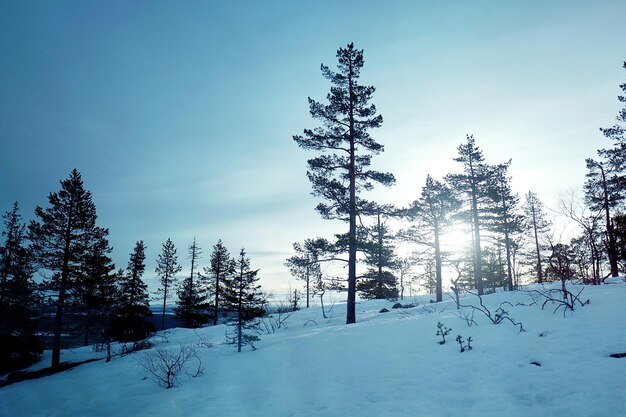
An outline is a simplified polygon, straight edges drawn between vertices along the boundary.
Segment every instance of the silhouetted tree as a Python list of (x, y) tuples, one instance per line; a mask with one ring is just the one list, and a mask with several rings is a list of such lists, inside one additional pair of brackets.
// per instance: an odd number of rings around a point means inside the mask
[(3, 215), (4, 228), (2, 232), (3, 241), (0, 247), (0, 372), (29, 365), (37, 360), (43, 351), (43, 346), (41, 342), (35, 335), (35, 330), (33, 325), (34, 309), (36, 302), (34, 291), (34, 284), (31, 278), (34, 270), (30, 251), (26, 244), (26, 231), (19, 212), (19, 206), (16, 201), (10, 210)]
[(110, 256), (112, 249), (107, 239), (108, 229), (96, 227), (86, 250), (84, 259), (74, 289), (74, 295), (82, 314), (84, 326), (84, 335), (83, 342), (85, 346), (89, 345), (91, 335), (101, 336), (109, 324), (110, 313), (117, 300), (118, 293), (117, 288), (117, 277), (115, 273), (115, 266)]
[(392, 185), (395, 181), (392, 174), (379, 172), (368, 169), (373, 154), (378, 154), (384, 150), (383, 146), (371, 138), (367, 131), (381, 126), (383, 120), (381, 115), (376, 115), (376, 107), (369, 102), (375, 90), (372, 86), (359, 85), (357, 81), (364, 63), (362, 50), (357, 50), (352, 43), (337, 51), (338, 71), (333, 73), (327, 66), (321, 65), (322, 75), (332, 83), (331, 91), (327, 96), (328, 104), (323, 104), (309, 98), (309, 107), (311, 116), (322, 123), (323, 127), (304, 130), (304, 135), (292, 137), (300, 147), (321, 152), (321, 156), (308, 160), (309, 167), (307, 175), (313, 186), (313, 195), (323, 197), (329, 203), (320, 203), (316, 209), (325, 219), (339, 219), (349, 223), (347, 240), (348, 256), (348, 286), (346, 323), (350, 324), (356, 321), (355, 303), (356, 297), (357, 223), (361, 202), (358, 196), (362, 191), (372, 189), (374, 181), (386, 185)]
[(120, 285), (120, 296), (116, 311), (116, 316), (112, 325), (111, 335), (122, 341), (137, 341), (143, 339), (156, 330), (154, 326), (146, 319), (152, 316), (149, 306), (149, 295), (146, 283), (143, 281), (142, 277), (145, 271), (145, 251), (146, 247), (143, 241), (138, 241), (133, 251), (130, 255), (130, 259), (126, 271), (120, 270), (118, 273), (118, 278)]
[(376, 208), (376, 222), (373, 227), (365, 229), (368, 233), (368, 238), (361, 244), (364, 254), (364, 263), (369, 266), (368, 270), (359, 280), (357, 284), (357, 289), (361, 294), (364, 299), (396, 299), (398, 296), (397, 279), (392, 271), (397, 268), (397, 259), (395, 255), (395, 248), (392, 242), (394, 237), (390, 232), (385, 222), (381, 221), (381, 216), (392, 211), (392, 207), (380, 206)]
[(222, 300), (221, 299), (221, 292), (224, 280), (228, 279), (234, 271), (234, 262), (225, 246), (224, 246), (221, 239), (213, 247), (213, 251), (211, 255), (209, 268), (204, 268), (205, 274), (212, 277), (212, 291), (214, 299), (213, 306), (213, 325), (217, 325), (218, 323), (220, 309)]
[(227, 279), (223, 298), (224, 304), (224, 308), (228, 311), (234, 313), (231, 323), (235, 326), (234, 336), (229, 340), (236, 345), (239, 353), (243, 345), (250, 345), (254, 350), (254, 342), (258, 341), (259, 337), (255, 334), (245, 331), (257, 328), (258, 324), (254, 319), (265, 315), (265, 308), (266, 300), (258, 283), (259, 278), (257, 276), (259, 270), (252, 270), (250, 267), (250, 260), (246, 255), (245, 250), (242, 248), (239, 256), (235, 262), (234, 273), (231, 278)]
[(178, 290), (178, 297), (176, 313), (177, 317), (182, 320), (186, 327), (195, 328), (207, 323), (209, 320), (209, 315), (207, 311), (210, 307), (208, 301), (208, 296), (205, 281), (201, 275), (195, 271), (198, 260), (202, 252), (201, 248), (197, 245), (195, 237), (192, 243), (188, 248), (188, 257), (191, 261), (190, 275), (182, 282)]
[(52, 272), (52, 278), (48, 283), (50, 289), (56, 292), (57, 298), (55, 319), (53, 332), (51, 368), (59, 368), (60, 362), (61, 338), (66, 302), (70, 294), (80, 276), (90, 244), (96, 230), (96, 208), (92, 200), (91, 193), (85, 190), (81, 176), (75, 168), (68, 179), (61, 181), (61, 189), (57, 192), (51, 193), (48, 198), (49, 206), (45, 209), (36, 206), (35, 213), (38, 219), (31, 222), (29, 228), (29, 234), (35, 258), (43, 269)]
[(442, 233), (452, 223), (452, 215), (460, 209), (461, 203), (455, 196), (452, 190), (444, 184), (434, 179), (428, 174), (419, 199), (413, 202), (407, 212), (407, 217), (417, 223), (403, 233), (407, 239), (418, 244), (429, 246), (434, 253), (434, 264), (436, 301), (440, 302), (443, 298), (442, 283), (442, 267), (443, 259), (440, 241)]
[(511, 191), (511, 178), (508, 174), (508, 169), (511, 163), (510, 159), (507, 163), (501, 164), (494, 167), (491, 179), (492, 183), (490, 189), (491, 195), (494, 202), (494, 206), (492, 210), (493, 216), (493, 221), (490, 227), (493, 231), (502, 235), (502, 242), (504, 243), (506, 259), (506, 285), (509, 291), (514, 290), (512, 255), (512, 234), (519, 233), (522, 229), (522, 218), (517, 212), (519, 201), (519, 197)]
[(470, 206), (470, 215), (473, 233), (475, 286), (478, 294), (483, 295), (482, 267), (481, 244), (481, 224), (479, 210), (482, 203), (489, 198), (490, 191), (489, 186), (493, 171), (484, 161), (483, 153), (476, 144), (473, 135), (468, 135), (466, 144), (461, 144), (458, 148), (459, 156), (453, 160), (461, 163), (464, 171), (460, 174), (448, 174), (445, 179), (451, 184), (454, 189), (463, 194), (465, 194)]
[(587, 179), (584, 187), (585, 191), (585, 199), (591, 210), (599, 212), (604, 212), (605, 219), (606, 239), (605, 241), (610, 268), (611, 277), (616, 277), (619, 275), (618, 264), (618, 253), (613, 221), (611, 210), (617, 207), (626, 197), (626, 182), (620, 181), (620, 177), (614, 172), (610, 166), (608, 167), (602, 162), (598, 162), (590, 158), (585, 159), (588, 171), (586, 175)]
[(172, 288), (177, 282), (176, 274), (182, 270), (182, 266), (178, 264), (176, 250), (174, 243), (168, 238), (162, 245), (162, 251), (157, 258), (157, 266), (155, 271), (160, 280), (160, 286), (156, 293), (158, 297), (163, 299), (161, 319), (161, 330), (165, 329), (165, 319), (167, 300), (173, 296), (173, 290)]

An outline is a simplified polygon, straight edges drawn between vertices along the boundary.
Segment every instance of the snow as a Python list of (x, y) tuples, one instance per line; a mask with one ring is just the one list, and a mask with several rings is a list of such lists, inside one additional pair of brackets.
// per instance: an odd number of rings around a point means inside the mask
[[(453, 300), (431, 305), (427, 296), (405, 299), (403, 303), (418, 303), (416, 308), (392, 309), (390, 301), (362, 301), (357, 306), (357, 324), (345, 325), (345, 305), (335, 305), (328, 319), (324, 319), (319, 308), (296, 311), (275, 334), (262, 334), (256, 351), (247, 350), (238, 354), (232, 346), (222, 344), (226, 330), (223, 325), (196, 330), (174, 329), (159, 333), (153, 340), (157, 348), (176, 349), (181, 345), (194, 345), (204, 365), (204, 374), (196, 378), (182, 377), (180, 386), (167, 390), (158, 386), (140, 364), (148, 351), (85, 364), (53, 376), (17, 383), (0, 389), (0, 417), (55, 416), (63, 417), (86, 416), (260, 416), (282, 417), (295, 416), (499, 416), (618, 416), (626, 414), (626, 398), (623, 391), (626, 380), (626, 359), (609, 358), (610, 353), (626, 352), (626, 284), (620, 279), (603, 286), (585, 286), (581, 296), (591, 304), (564, 315), (550, 306), (528, 305), (533, 301), (525, 291), (503, 292), (482, 297), (492, 313), (504, 300), (515, 306), (503, 306), (515, 320), (523, 322), (525, 333), (508, 322), (493, 326), (480, 312), (474, 315), (477, 324), (470, 327), (459, 317)], [(72, 361), (103, 356), (87, 347), (63, 351), (62, 361)], [(455, 339), (458, 334), (472, 337), (473, 350), (460, 353)], [(453, 329), (444, 345), (438, 345), (437, 322)], [(214, 348), (199, 347), (200, 338), (213, 341)], [(466, 295), (462, 302), (478, 305), (476, 296)], [(36, 367), (45, 367), (50, 361), (46, 354)], [(378, 313), (385, 306), (390, 312)]]

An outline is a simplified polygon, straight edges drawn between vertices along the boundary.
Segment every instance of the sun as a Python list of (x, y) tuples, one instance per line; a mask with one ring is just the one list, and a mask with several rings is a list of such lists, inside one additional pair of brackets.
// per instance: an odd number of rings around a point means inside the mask
[(455, 224), (445, 230), (441, 239), (441, 246), (442, 250), (455, 254), (466, 250), (472, 245), (472, 236), (470, 228), (466, 225), (462, 224)]

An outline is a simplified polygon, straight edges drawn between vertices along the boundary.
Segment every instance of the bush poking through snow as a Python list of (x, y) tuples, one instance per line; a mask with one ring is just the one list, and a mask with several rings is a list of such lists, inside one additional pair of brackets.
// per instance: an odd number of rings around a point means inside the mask
[(458, 335), (456, 339), (460, 346), (460, 352), (462, 353), (467, 350), (472, 350), (471, 342), (473, 341), (471, 337), (472, 336), (468, 337), (467, 342), (464, 341), (461, 335)]
[(450, 333), (452, 329), (444, 326), (443, 323), (439, 322), (438, 321), (437, 326), (438, 330), (436, 334), (438, 336), (442, 336), (442, 341), (437, 342), (441, 345), (442, 345), (446, 343), (445, 336), (449, 334)]
[[(144, 355), (143, 360), (138, 363), (150, 373), (152, 380), (162, 387), (167, 389), (181, 385), (180, 384), (179, 376), (183, 373), (190, 377), (194, 378), (203, 374), (204, 368), (195, 348), (185, 345), (176, 350), (172, 349), (158, 349), (153, 352), (149, 352)], [(187, 368), (195, 362), (192, 373)]]
[[(473, 309), (473, 310), (482, 312), (493, 324), (499, 324), (505, 320), (510, 322), (514, 325), (519, 327), (519, 333), (527, 331), (523, 328), (523, 324), (521, 322), (517, 322), (512, 318), (509, 315), (508, 311), (503, 309), (502, 305), (506, 304), (513, 305), (508, 302), (501, 303), (499, 307), (495, 310), (495, 314), (493, 313), (484, 305), (482, 297), (476, 293), (470, 292), (470, 294), (475, 295), (479, 298), (479, 302), (480, 306), (478, 307), (471, 305), (461, 305), (461, 307), (467, 308), (468, 307)], [(477, 324), (472, 320), (473, 324)], [(468, 322), (469, 327), (470, 322)]]
[(564, 317), (567, 311), (573, 311), (577, 304), (581, 307), (590, 304), (590, 299), (583, 301), (581, 300), (580, 296), (584, 288), (580, 289), (577, 294), (572, 293), (563, 286), (563, 289), (552, 289), (541, 291), (537, 290), (529, 291), (528, 293), (536, 303), (539, 298), (539, 302), (543, 298), (542, 311), (547, 304), (556, 305), (553, 313), (555, 313), (561, 308), (563, 308)]

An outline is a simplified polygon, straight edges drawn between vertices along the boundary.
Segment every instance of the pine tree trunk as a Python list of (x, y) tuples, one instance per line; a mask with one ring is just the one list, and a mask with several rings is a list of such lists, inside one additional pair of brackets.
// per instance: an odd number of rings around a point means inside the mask
[(219, 262), (218, 262), (216, 274), (215, 291), (214, 312), (214, 319), (213, 324), (215, 327), (218, 323), (219, 309), (219, 304), (220, 282), (220, 270), (221, 266)]
[(434, 239), (435, 261), (436, 283), (436, 301), (441, 302), (443, 298), (442, 289), (442, 263), (440, 245), (440, 239), (439, 235), (440, 233), (438, 221), (435, 220), (434, 225)]
[(541, 262), (540, 248), (538, 240), (538, 234), (536, 220), (536, 214), (534, 205), (533, 203), (532, 210), (532, 216), (534, 233), (536, 249), (537, 259), (537, 269), (538, 283), (541, 284), (543, 283), (543, 274)]
[(307, 295), (306, 306), (307, 310), (310, 306), (310, 269), (309, 265), (307, 265), (306, 270), (306, 293)]
[(356, 183), (355, 160), (355, 140), (353, 90), (353, 83), (352, 79), (353, 73), (352, 62), (350, 62), (348, 77), (349, 109), (349, 139), (350, 143), (349, 152), (350, 157), (349, 160), (349, 248), (348, 271), (348, 281), (347, 310), (346, 323), (351, 324), (356, 322), (356, 259), (357, 255), (356, 228)]
[(605, 215), (606, 215), (606, 226), (608, 241), (608, 245), (607, 249), (611, 272), (611, 276), (615, 277), (619, 276), (617, 256), (617, 246), (610, 214), (608, 191), (607, 183), (604, 169), (602, 164), (598, 164), (601, 171), (603, 191)]
[(71, 245), (71, 234), (73, 219), (72, 211), (73, 207), (70, 207), (70, 211), (68, 218), (65, 235), (65, 243), (63, 255), (63, 260), (56, 313), (53, 332), (51, 359), (51, 368), (58, 369), (60, 365), (60, 360), (61, 340), (64, 305), (69, 277), (70, 243)]
[(482, 268), (481, 250), (479, 221), (478, 212), (476, 191), (473, 185), (472, 194), (472, 211), (474, 235), (474, 246), (475, 282), (478, 295), (483, 295)]

